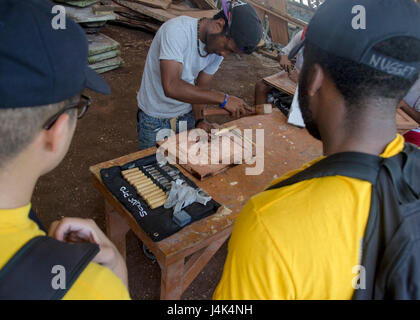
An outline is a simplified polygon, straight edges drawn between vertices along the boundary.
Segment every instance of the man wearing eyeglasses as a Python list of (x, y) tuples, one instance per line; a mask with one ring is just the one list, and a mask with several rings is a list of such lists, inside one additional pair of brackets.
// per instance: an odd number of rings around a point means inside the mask
[[(244, 53), (249, 54), (254, 51), (262, 38), (262, 24), (252, 6), (244, 2), (237, 0), (229, 2), (222, 0), (223, 9), (211, 19), (203, 18), (199, 20), (185, 16), (181, 16), (170, 20), (161, 26), (153, 41), (148, 54), (143, 74), (141, 86), (137, 98), (139, 108), (137, 118), (137, 123), (139, 139), (139, 148), (144, 149), (155, 145), (158, 131), (165, 128), (179, 131), (178, 121), (187, 121), (187, 130), (197, 126), (207, 131), (211, 130), (211, 125), (205, 122), (201, 115), (201, 110), (208, 104), (217, 105), (229, 111), (233, 116), (238, 117), (246, 115), (251, 109), (242, 99), (232, 96), (227, 92), (221, 92), (210, 89), (211, 80), (225, 57), (232, 53)], [(226, 82), (233, 81), (226, 78)]]
[[(31, 207), (31, 198), (38, 178), (52, 170), (61, 162), (68, 150), (77, 122), (86, 112), (90, 104), (90, 99), (80, 94), (86, 87), (100, 93), (109, 94), (110, 88), (103, 79), (87, 66), (88, 44), (83, 30), (71, 20), (66, 19), (66, 28), (56, 30), (52, 25), (52, 3), (46, 0), (1, 0), (0, 5), (0, 91), (0, 287), (0, 299), (129, 299), (126, 264), (116, 248), (92, 220), (73, 218), (64, 218), (52, 224), (47, 235)], [(54, 282), (55, 270), (63, 266), (62, 262), (72, 258), (63, 256), (56, 248), (62, 248), (66, 253), (77, 248), (89, 248), (89, 259), (85, 259), (72, 278), (65, 267), (60, 282)], [(54, 266), (48, 270), (41, 268), (47, 259)], [(30, 268), (24, 268), (25, 262), (29, 261)], [(32, 244), (31, 250), (23, 250)], [(39, 254), (41, 246), (43, 255)]]

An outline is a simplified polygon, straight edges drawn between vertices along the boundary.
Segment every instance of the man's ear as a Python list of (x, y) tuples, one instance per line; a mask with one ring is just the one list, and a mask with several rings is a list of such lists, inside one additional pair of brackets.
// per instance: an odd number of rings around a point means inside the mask
[(315, 96), (322, 86), (324, 82), (325, 78), (325, 74), (324, 71), (319, 64), (314, 64), (309, 74), (308, 89), (308, 95), (311, 97)]
[(211, 29), (212, 33), (221, 34), (223, 30), (226, 22), (225, 21), (223, 18), (220, 18), (216, 20), (213, 20), (212, 31)]
[(56, 153), (66, 141), (66, 135), (68, 134), (70, 117), (68, 113), (62, 113), (59, 117), (54, 124), (49, 130), (43, 130), (44, 140), (44, 147), (46, 151)]

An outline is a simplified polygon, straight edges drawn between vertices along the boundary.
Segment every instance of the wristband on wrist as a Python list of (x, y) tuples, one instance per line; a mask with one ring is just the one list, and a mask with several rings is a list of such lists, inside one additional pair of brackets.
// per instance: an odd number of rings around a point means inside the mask
[(223, 103), (219, 106), (222, 108), (224, 108), (227, 103), (229, 96), (228, 94), (225, 94), (225, 97)]

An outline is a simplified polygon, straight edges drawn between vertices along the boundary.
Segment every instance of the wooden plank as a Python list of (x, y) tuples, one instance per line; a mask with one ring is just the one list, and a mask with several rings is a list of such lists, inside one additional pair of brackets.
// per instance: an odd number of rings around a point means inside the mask
[(87, 35), (88, 42), (89, 46), (89, 56), (97, 55), (102, 53), (119, 49), (120, 45), (118, 42), (107, 36), (103, 34), (99, 33), (95, 34), (91, 34)]
[(176, 17), (176, 15), (174, 15), (165, 10), (157, 8), (153, 8), (137, 3), (132, 2), (125, 0), (114, 0), (116, 3), (132, 10), (139, 13), (153, 18), (159, 21), (164, 22), (165, 22), (170, 19)]
[(128, 0), (128, 1), (148, 6), (154, 8), (167, 9), (170, 5), (172, 2), (172, 0)]
[(177, 16), (183, 15), (198, 19), (203, 18), (208, 18), (210, 19), (214, 17), (218, 12), (218, 10), (200, 10), (182, 11), (174, 10), (170, 8), (167, 10)]
[(68, 16), (76, 22), (79, 23), (103, 22), (104, 22), (112, 20), (115, 20), (115, 15), (113, 14), (107, 14), (99, 15), (94, 13), (91, 7), (81, 8), (76, 8), (68, 6), (65, 5), (66, 13), (67, 17)]
[(94, 55), (88, 57), (88, 62), (89, 64), (93, 64), (105, 60), (114, 58), (120, 55), (122, 53), (118, 50), (114, 50), (110, 51)]
[(105, 60), (92, 64), (90, 64), (90, 68), (94, 69), (94, 70), (112, 67), (117, 67), (121, 65), (123, 61), (121, 58), (122, 57), (116, 57), (114, 58)]
[(213, 0), (191, 0), (197, 7), (197, 8), (206, 10), (217, 9), (217, 8)]
[(291, 95), (294, 95), (296, 90), (296, 83), (292, 81), (289, 77), (287, 72), (283, 71), (280, 72), (275, 74), (271, 76), (264, 78), (263, 81), (269, 85), (277, 89), (287, 93)]
[(273, 42), (279, 43), (283, 45), (287, 45), (289, 43), (288, 26), (288, 22), (270, 13), (267, 13), (269, 21), (269, 23), (271, 34), (271, 38)]
[(248, 0), (248, 1), (252, 6), (253, 4), (254, 9), (258, 8), (264, 11), (264, 12), (269, 13), (279, 18), (292, 24), (300, 27), (303, 28), (307, 26), (307, 23), (301, 20), (297, 19), (293, 17), (288, 14), (286, 14), (272, 10), (271, 10), (267, 8), (263, 5), (253, 0)]
[(169, 6), (169, 8), (165, 10), (157, 8), (152, 8), (138, 3), (134, 3), (126, 0), (114, 0), (116, 3), (121, 5), (141, 14), (151, 17), (159, 21), (163, 22), (181, 15), (189, 16), (197, 19), (202, 17), (211, 18), (219, 11), (217, 10), (193, 10), (195, 9), (187, 10), (180, 10), (175, 7)]
[(403, 110), (400, 108), (398, 108), (396, 113), (396, 117), (397, 129), (400, 130), (410, 130), (419, 128), (419, 124), (413, 119)]
[(55, 2), (64, 3), (68, 5), (79, 7), (83, 8), (99, 2), (101, 0), (55, 0)]

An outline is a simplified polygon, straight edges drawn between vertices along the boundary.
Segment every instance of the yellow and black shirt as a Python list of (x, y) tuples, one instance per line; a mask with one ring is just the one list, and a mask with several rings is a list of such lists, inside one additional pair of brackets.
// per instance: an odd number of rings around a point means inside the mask
[[(228, 254), (221, 280), (214, 294), (215, 299), (351, 299), (354, 290), (352, 285), (355, 274), (352, 268), (360, 264), (360, 250), (369, 214), (371, 197), (371, 184), (365, 181), (341, 176), (334, 176), (312, 179), (281, 188), (263, 192), (254, 196), (245, 206), (236, 221), (228, 248)], [(404, 138), (398, 134), (381, 155), (383, 157), (391, 157), (401, 152), (404, 146)], [(288, 174), (272, 182), (274, 184), (286, 179), (307, 168), (323, 158), (319, 158)]]
[[(90, 263), (75, 282), (64, 297), (65, 300), (75, 299), (80, 300), (107, 299), (111, 300), (122, 299), (130, 299), (127, 289), (121, 280), (109, 269), (95, 263)], [(42, 236), (46, 234), (39, 229), (38, 225), (28, 217), (31, 205), (23, 207), (9, 210), (0, 209), (0, 270), (8, 262), (21, 247), (31, 239), (37, 236)]]

